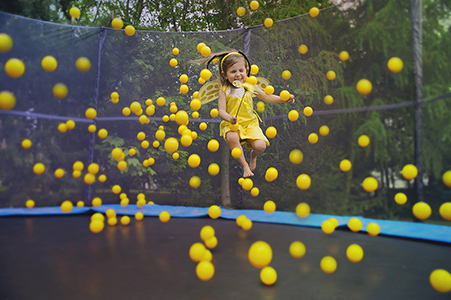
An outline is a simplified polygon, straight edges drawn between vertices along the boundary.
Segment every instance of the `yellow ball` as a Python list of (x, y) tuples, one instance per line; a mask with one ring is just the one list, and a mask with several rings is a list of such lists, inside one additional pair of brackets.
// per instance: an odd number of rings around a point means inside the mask
[(101, 213), (96, 213), (92, 215), (91, 218), (91, 222), (94, 221), (98, 220), (102, 222), (104, 222), (105, 218), (103, 214)]
[(122, 216), (120, 220), (121, 224), (125, 226), (129, 224), (130, 222), (130, 217), (128, 216)]
[(264, 90), (267, 95), (271, 95), (273, 94), (275, 90), (274, 91), (274, 87), (269, 85), (269, 86), (266, 87), (265, 90)]
[(306, 252), (306, 250), (305, 246), (302, 242), (298, 241), (294, 241), (296, 242), (291, 243), (289, 250), (290, 254), (295, 258), (300, 258), (304, 256)]
[(54, 72), (57, 67), (57, 60), (52, 56), (46, 56), (42, 59), (41, 63), (41, 67), (47, 72)]
[(61, 210), (66, 213), (72, 211), (73, 207), (73, 205), (71, 201), (68, 200), (64, 201), (61, 205)]
[(221, 209), (220, 207), (216, 205), (212, 205), (208, 210), (208, 215), (213, 219), (217, 219), (221, 214)]
[(183, 94), (187, 94), (189, 90), (189, 87), (185, 84), (184, 84), (180, 86), (180, 93)]
[(118, 222), (116, 217), (113, 217), (109, 218), (107, 222), (109, 224), (107, 225), (114, 226), (118, 223), (116, 222)]
[(333, 97), (329, 95), (326, 95), (324, 98), (324, 103), (327, 105), (331, 105), (333, 102)]
[(430, 275), (430, 282), (433, 288), (439, 292), (443, 293), (447, 293), (451, 291), (451, 274), (447, 271), (443, 269), (435, 269)]
[(184, 134), (183, 136), (182, 134), (181, 140), (181, 144), (185, 147), (189, 147), (192, 143), (193, 140), (191, 135), (189, 134)]
[(202, 42), (198, 44), (196, 48), (199, 53), (201, 52), (202, 48), (206, 46), (206, 44)]
[(210, 164), (208, 168), (208, 172), (211, 176), (215, 176), (219, 173), (220, 169), (219, 165), (215, 163), (211, 163), (213, 164)]
[(211, 262), (213, 258), (212, 253), (207, 249), (206, 248), (204, 256), (202, 257), (200, 261), (204, 261)]
[(333, 257), (329, 256), (326, 256), (321, 260), (320, 265), (321, 268), (324, 273), (331, 274), (335, 272), (337, 268), (337, 263), (335, 259)]
[(193, 188), (195, 189), (199, 187), (201, 183), (201, 179), (197, 176), (192, 176), (189, 181), (189, 185)]
[(200, 261), (196, 267), (196, 274), (200, 280), (201, 279), (203, 281), (207, 281), (211, 279), (214, 275), (215, 271), (214, 266), (211, 262), (207, 261)]
[(95, 197), (92, 201), (92, 205), (93, 207), (97, 207), (101, 206), (102, 202), (101, 198), (97, 197)]
[(141, 115), (139, 118), (139, 122), (142, 124), (147, 124), (149, 120), (148, 119), (146, 115)]
[(204, 46), (201, 50), (201, 52), (200, 52), (203, 57), (207, 57), (211, 54), (211, 50), (208, 46)]
[(335, 79), (336, 77), (336, 73), (334, 71), (330, 70), (331, 71), (328, 71), (326, 75), (327, 79), (331, 81)]
[(201, 131), (205, 131), (207, 129), (208, 125), (204, 122), (203, 122), (199, 124), (199, 128)]
[(296, 165), (301, 163), (303, 160), (303, 153), (299, 149), (295, 149), (291, 151), (289, 155), (289, 159), (291, 163)]
[(0, 109), (5, 110), (10, 110), (14, 108), (16, 104), (16, 99), (13, 93), (12, 93), (8, 91), (3, 91), (1, 92), (0, 93)]
[(402, 205), (406, 203), (407, 201), (407, 196), (403, 193), (397, 193), (394, 198), (395, 202), (400, 205)]
[(211, 71), (208, 69), (203, 69), (200, 73), (200, 77), (204, 80), (206, 81), (210, 79), (212, 75)]
[(243, 226), (241, 226), (243, 230), (247, 231), (251, 229), (253, 224), (252, 221), (246, 218), (246, 219), (243, 220), (242, 225)]
[(154, 141), (152, 144), (152, 145), (156, 150), (160, 145), (159, 141)]
[(311, 133), (308, 137), (308, 141), (312, 144), (314, 144), (318, 142), (318, 135), (315, 133)]
[(298, 176), (296, 182), (297, 187), (302, 190), (305, 190), (309, 188), (311, 184), (311, 180), (309, 176), (306, 174), (302, 174)]
[(130, 108), (126, 107), (124, 107), (122, 111), (122, 114), (125, 116), (129, 116), (131, 112)]
[(391, 57), (393, 58), (390, 58), (387, 64), (388, 69), (392, 72), (394, 73), (398, 73), (402, 71), (403, 67), (403, 62), (400, 58), (396, 57)]
[(265, 212), (270, 214), (274, 212), (276, 208), (276, 204), (273, 201), (269, 200), (267, 201), (266, 201), (263, 208)]
[(179, 49), (175, 47), (175, 48), (172, 49), (173, 56), (174, 55), (178, 55), (180, 51), (179, 50)]
[(273, 23), (274, 23), (272, 19), (270, 18), (266, 18), (264, 21), (264, 23), (265, 27), (269, 28), (272, 27)]
[(347, 248), (346, 253), (346, 255), (349, 261), (356, 263), (361, 261), (363, 259), (364, 253), (364, 252), (361, 246), (356, 244), (352, 244)]
[(286, 80), (290, 79), (291, 77), (291, 72), (288, 70), (284, 70), (282, 73), (282, 78)]
[(441, 205), (439, 209), (439, 212), (442, 218), (446, 220), (451, 221), (451, 202), (446, 202)]
[(191, 154), (188, 159), (188, 165), (192, 168), (197, 168), (200, 164), (201, 160), (199, 156), (200, 155), (195, 154)]
[(52, 91), (54, 96), (60, 99), (62, 99), (66, 97), (68, 93), (68, 89), (66, 85), (62, 83), (58, 83), (54, 85)]
[(25, 67), (24, 63), (20, 60), (16, 58), (10, 58), (5, 64), (4, 69), (6, 73), (6, 74), (12, 78), (19, 78), (23, 75), (25, 71)]
[(299, 114), (297, 110), (291, 110), (288, 114), (288, 119), (293, 122), (297, 120), (298, 120), (299, 116)]
[(189, 116), (187, 112), (183, 110), (181, 110), (176, 113), (176, 116), (175, 120), (178, 125), (188, 125), (189, 121)]
[(274, 138), (277, 134), (277, 129), (273, 126), (271, 126), (266, 129), (266, 136), (271, 139)]
[(76, 161), (73, 165), (73, 170), (75, 170), (82, 171), (84, 167), (84, 164), (80, 161)]
[(45, 165), (41, 163), (36, 163), (33, 168), (33, 172), (38, 175), (42, 174), (45, 170)]
[(74, 6), (75, 7), (72, 7), (69, 11), (70, 16), (76, 19), (77, 18), (80, 16), (80, 10), (79, 8)]
[(99, 138), (104, 139), (108, 136), (108, 131), (105, 129), (100, 129), (98, 132), (98, 134)]
[(160, 221), (164, 223), (168, 222), (170, 219), (170, 214), (166, 211), (162, 211), (159, 216)]
[(33, 208), (35, 206), (35, 202), (34, 201), (30, 199), (31, 200), (27, 200), (25, 204), (26, 207), (29, 208)]
[(193, 261), (198, 262), (199, 262), (205, 254), (206, 249), (204, 245), (200, 243), (195, 243), (190, 247), (189, 254), (190, 257)]
[(445, 185), (449, 187), (451, 187), (451, 170), (447, 171), (442, 175), (442, 180)]
[(239, 7), (237, 10), (237, 15), (240, 16), (244, 16), (246, 11), (244, 7)]
[(85, 111), (85, 115), (87, 119), (91, 119), (91, 120), (95, 119), (97, 115), (97, 111), (93, 108), (89, 108)]
[(66, 126), (68, 130), (72, 130), (75, 126), (76, 125), (74, 121), (73, 120), (69, 120), (67, 121), (66, 122)]
[(242, 215), (240, 215), (236, 220), (237, 225), (241, 227), (244, 221), (247, 219), (246, 216)]
[(127, 167), (127, 162), (125, 161), (120, 161), (119, 163), (118, 161), (117, 167), (119, 170), (124, 171)]
[(150, 145), (148, 141), (146, 140), (145, 140), (141, 142), (141, 146), (143, 149), (147, 149), (149, 146)]
[(84, 178), (84, 182), (89, 185), (94, 183), (95, 181), (95, 176), (92, 174), (88, 173), (86, 174), (85, 174)]
[(148, 116), (150, 116), (154, 115), (155, 111), (155, 106), (153, 105), (151, 105), (147, 107), (145, 111)]
[(322, 222), (321, 227), (322, 231), (327, 234), (331, 234), (333, 233), (335, 229), (335, 224), (328, 220), (326, 220)]
[(89, 226), (90, 229), (92, 233), (97, 233), (101, 232), (104, 228), (104, 222), (97, 220), (96, 221), (92, 221)]
[(218, 116), (219, 114), (218, 109), (214, 108), (215, 109), (211, 109), (210, 114), (211, 117), (214, 118)]
[(349, 58), (349, 53), (346, 51), (342, 51), (341, 53), (340, 51), (339, 58), (343, 61), (347, 61)]
[(155, 138), (160, 141), (164, 139), (166, 135), (165, 131), (163, 130), (157, 130), (155, 134)]
[(299, 203), (296, 208), (296, 213), (298, 217), (303, 218), (307, 218), (310, 213), (310, 208), (308, 204), (303, 202), (301, 203)]
[(348, 224), (347, 224), (351, 231), (356, 232), (360, 231), (363, 225), (360, 219), (354, 217), (349, 219)]
[(366, 135), (362, 135), (358, 138), (358, 142), (359, 146), (363, 147), (367, 147), (369, 145), (370, 141), (369, 137)]
[(260, 273), (260, 278), (263, 283), (268, 286), (270, 286), (274, 284), (277, 280), (277, 273), (274, 268), (270, 267), (271, 266), (267, 266), (263, 268)]
[(213, 227), (209, 225), (207, 225), (203, 227), (200, 232), (200, 237), (204, 242), (210, 239), (215, 236), (215, 231)]
[(170, 66), (172, 67), (176, 67), (178, 63), (177, 59), (173, 58), (169, 61)]
[(108, 209), (106, 212), (106, 216), (109, 218), (116, 217), (116, 213), (114, 209)]
[(75, 64), (76, 68), (79, 72), (85, 73), (89, 71), (91, 67), (91, 63), (89, 59), (85, 57), (81, 57), (77, 59)]
[(112, 27), (116, 30), (118, 30), (122, 29), (123, 25), (123, 21), (119, 18), (114, 18), (111, 23)]
[(291, 95), (287, 90), (282, 90), (279, 95), (281, 99), (281, 100), (286, 101), (288, 101), (290, 99)]
[(1, 53), (5, 53), (10, 51), (13, 45), (13, 41), (11, 37), (7, 34), (3, 33), (0, 33), (0, 51)]
[(422, 220), (428, 219), (430, 216), (432, 212), (431, 208), (427, 203), (423, 202), (419, 202), (414, 205), (412, 210), (414, 215), (419, 219)]
[(305, 44), (301, 44), (298, 48), (299, 53), (304, 54), (308, 52), (308, 48)]
[(213, 237), (205, 241), (205, 245), (210, 249), (213, 249), (217, 246), (218, 242), (217, 238), (214, 235)]
[(219, 142), (217, 140), (213, 139), (208, 142), (207, 147), (210, 152), (216, 152), (219, 148)]
[(259, 189), (257, 187), (253, 187), (251, 190), (251, 195), (255, 197), (257, 197), (259, 194)]
[(319, 132), (321, 136), (327, 136), (329, 134), (329, 130), (330, 131), (328, 126), (324, 125), (320, 127)]
[[(144, 216), (142, 212), (138, 212), (135, 214), (135, 218), (137, 221), (141, 221), (144, 217)], [(145, 205), (145, 201), (144, 199), (144, 203)]]
[(201, 101), (198, 99), (193, 99), (190, 103), (191, 110), (192, 108), (195, 111), (199, 110), (201, 107)]
[(122, 200), (121, 198), (120, 205), (124, 207), (128, 205), (129, 203), (129, 199), (127, 198), (123, 198)]
[(253, 10), (255, 10), (259, 8), (259, 2), (254, 0), (255, 1), (251, 1), (250, 4), (250, 8)]
[(24, 139), (21, 144), (22, 148), (27, 149), (29, 149), (32, 145), (32, 144), (31, 140), (27, 139)]
[(372, 222), (368, 224), (366, 229), (369, 235), (373, 236), (377, 236), (380, 232), (380, 226), (376, 223)]
[(78, 201), (76, 205), (78, 207), (84, 207), (84, 202), (82, 201)]
[(317, 17), (319, 14), (319, 9), (316, 7), (314, 7), (310, 9), (309, 13), (311, 17)]
[(255, 75), (259, 72), (259, 68), (256, 64), (252, 64), (250, 69), (250, 73), (253, 75)]
[(271, 263), (273, 254), (271, 246), (267, 243), (263, 241), (258, 241), (253, 243), (249, 249), (248, 254), (248, 258), (250, 262), (254, 267), (258, 268), (262, 268), (267, 266)]
[(136, 30), (135, 29), (132, 25), (127, 25), (125, 28), (125, 32), (128, 36), (132, 36), (134, 35)]
[(310, 107), (308, 106), (304, 108), (303, 113), (304, 115), (308, 117), (312, 115), (313, 113), (313, 109)]
[(248, 178), (245, 178), (242, 183), (242, 185), (243, 189), (247, 191), (251, 190), (253, 186), (253, 182), (252, 179)]
[(231, 154), (233, 158), (238, 159), (242, 154), (242, 150), (240, 148), (236, 147), (232, 149)]
[(119, 194), (121, 191), (121, 187), (118, 185), (114, 185), (112, 188), (112, 192), (115, 194)]
[(173, 153), (177, 151), (179, 146), (179, 142), (175, 138), (171, 137), (166, 140), (164, 145), (165, 149), (168, 153)]
[(403, 167), (402, 172), (403, 177), (408, 180), (411, 180), (416, 178), (418, 174), (418, 170), (415, 165), (410, 164), (408, 164)]
[(65, 172), (62, 168), (59, 168), (55, 170), (54, 175), (57, 178), (62, 178), (64, 176)]
[(238, 184), (241, 185), (242, 185), (242, 184), (244, 180), (244, 178), (239, 178), (238, 180)]
[(366, 79), (363, 79), (359, 80), (356, 86), (357, 91), (361, 94), (364, 95), (366, 95), (370, 93), (372, 89), (372, 85), (370, 81)]
[(352, 163), (349, 160), (345, 159), (341, 161), (339, 166), (340, 170), (344, 172), (348, 172), (351, 168), (352, 167)]
[(249, 76), (246, 80), (246, 82), (250, 84), (251, 85), (256, 85), (258, 81), (258, 79), (254, 76)]
[(362, 184), (363, 189), (367, 192), (375, 192), (378, 187), (378, 181), (373, 177), (368, 177), (366, 178), (365, 178)]

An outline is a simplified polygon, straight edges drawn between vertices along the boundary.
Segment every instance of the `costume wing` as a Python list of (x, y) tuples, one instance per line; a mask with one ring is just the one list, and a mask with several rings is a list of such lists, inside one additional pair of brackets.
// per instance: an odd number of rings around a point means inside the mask
[(220, 85), (218, 81), (210, 81), (203, 85), (199, 92), (199, 98), (201, 102), (202, 106), (203, 105), (217, 99), (219, 96), (219, 87)]
[(270, 82), (266, 79), (262, 77), (257, 77), (257, 84), (261, 90), (262, 89), (264, 91), (266, 87), (270, 85)]

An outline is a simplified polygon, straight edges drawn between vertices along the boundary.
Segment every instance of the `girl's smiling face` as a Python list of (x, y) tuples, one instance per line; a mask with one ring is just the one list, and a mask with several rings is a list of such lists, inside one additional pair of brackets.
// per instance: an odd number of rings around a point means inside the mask
[[(244, 59), (237, 62), (228, 68), (225, 75), (226, 79), (231, 83), (233, 83), (233, 81), (239, 81), (243, 83), (245, 82), (247, 78), (248, 68), (246, 68), (246, 64), (244, 60)], [(224, 73), (223, 71), (223, 75), (224, 77)]]

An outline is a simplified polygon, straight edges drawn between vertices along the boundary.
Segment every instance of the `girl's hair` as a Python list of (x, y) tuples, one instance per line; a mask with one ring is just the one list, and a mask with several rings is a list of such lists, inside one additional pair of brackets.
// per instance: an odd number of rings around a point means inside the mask
[(219, 81), (221, 86), (226, 86), (231, 87), (232, 85), (222, 73), (226, 74), (228, 69), (237, 62), (242, 61), (246, 62), (246, 67), (249, 73), (250, 64), (248, 59), (243, 53), (233, 49), (230, 50), (216, 53), (212, 53), (211, 55), (206, 58), (199, 59), (191, 62), (195, 63), (199, 63), (206, 64), (208, 69), (210, 63), (214, 62), (218, 63), (219, 77), (215, 80)]

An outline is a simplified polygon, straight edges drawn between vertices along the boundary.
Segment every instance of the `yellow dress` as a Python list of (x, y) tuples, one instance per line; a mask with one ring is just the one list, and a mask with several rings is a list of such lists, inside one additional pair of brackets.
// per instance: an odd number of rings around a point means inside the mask
[[(259, 126), (259, 121), (257, 115), (254, 113), (252, 95), (249, 91), (245, 93), (243, 88), (235, 88), (232, 95), (232, 88), (228, 87), (222, 87), (222, 89), (226, 95), (226, 112), (233, 116), (236, 114), (242, 98), (244, 97), (238, 116), (239, 120), (238, 132), (242, 145), (250, 150), (252, 147), (248, 140), (264, 140), (267, 146), (269, 146), (269, 142)], [(226, 121), (222, 121), (220, 125), (220, 134), (227, 142), (226, 135), (231, 130), (230, 125), (232, 124)]]

